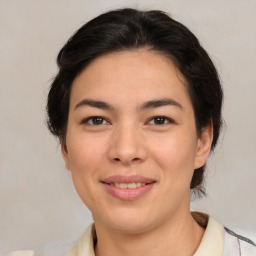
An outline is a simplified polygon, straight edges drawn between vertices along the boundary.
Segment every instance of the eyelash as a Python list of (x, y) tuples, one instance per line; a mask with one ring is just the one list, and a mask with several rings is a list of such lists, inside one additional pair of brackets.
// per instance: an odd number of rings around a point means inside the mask
[[(86, 124), (90, 125), (94, 126), (92, 125), (96, 126), (100, 125), (104, 125), (106, 124), (99, 123), (97, 124), (93, 123), (93, 120), (101, 119), (102, 121), (107, 123), (108, 125), (109, 123), (104, 117), (98, 116), (92, 116), (88, 118), (87, 118), (83, 120), (82, 120), (81, 124)], [(88, 122), (92, 121), (91, 122), (91, 123)]]
[[(94, 126), (97, 126), (109, 124), (111, 123), (103, 117), (99, 116), (92, 116), (83, 120), (82, 120), (81, 124), (86, 124)], [(152, 125), (162, 126), (165, 125), (173, 123), (175, 123), (174, 120), (171, 119), (167, 117), (163, 116), (156, 116), (151, 118), (145, 123)], [(155, 121), (154, 122), (153, 124), (150, 124), (151, 121)], [(96, 122), (100, 121), (100, 123), (94, 123), (95, 120)], [(160, 123), (155, 123), (155, 122), (159, 122), (160, 120)], [(167, 120), (167, 124), (166, 122)], [(107, 123), (104, 123), (105, 122)]]
[[(164, 122), (162, 123), (155, 124), (157, 123), (155, 123), (151, 125), (156, 125), (160, 126), (169, 124), (174, 123), (175, 123), (174, 120), (173, 120), (170, 118), (163, 116), (156, 116), (151, 118), (150, 117), (149, 121), (146, 122), (148, 123), (152, 121), (156, 121), (156, 120), (160, 121), (160, 120)], [(167, 120), (167, 124), (166, 122)]]

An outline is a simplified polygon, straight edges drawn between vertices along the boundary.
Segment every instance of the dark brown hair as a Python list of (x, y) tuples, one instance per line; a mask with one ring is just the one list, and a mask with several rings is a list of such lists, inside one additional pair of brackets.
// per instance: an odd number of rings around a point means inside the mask
[[(50, 88), (47, 105), (47, 109), (48, 117), (47, 122), (50, 132), (58, 137), (61, 143), (65, 143), (66, 130), (68, 117), (70, 92), (73, 80), (80, 72), (96, 58), (108, 53), (120, 51), (124, 51), (146, 47), (150, 50), (155, 51), (166, 56), (172, 60), (183, 75), (186, 80), (186, 84), (194, 110), (197, 130), (199, 136), (204, 128), (212, 121), (213, 127), (213, 134), (212, 151), (214, 148), (218, 139), (222, 122), (221, 113), (223, 94), (217, 71), (212, 61), (195, 36), (187, 27), (169, 17), (166, 13), (157, 10), (147, 11), (141, 11), (133, 9), (112, 10), (97, 17), (85, 24), (71, 37), (60, 51), (57, 58), (57, 62), (59, 70)], [(204, 194), (203, 180), (204, 176), (205, 166), (195, 170), (190, 187), (199, 194)]]

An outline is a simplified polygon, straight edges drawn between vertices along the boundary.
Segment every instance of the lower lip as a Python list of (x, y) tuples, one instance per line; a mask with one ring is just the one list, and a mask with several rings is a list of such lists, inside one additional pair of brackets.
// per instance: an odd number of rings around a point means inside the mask
[(155, 183), (148, 184), (143, 186), (132, 189), (121, 189), (117, 187), (110, 185), (106, 183), (102, 183), (105, 187), (108, 192), (113, 196), (119, 199), (124, 200), (131, 201), (129, 200), (134, 200), (142, 196), (143, 195), (152, 188)]

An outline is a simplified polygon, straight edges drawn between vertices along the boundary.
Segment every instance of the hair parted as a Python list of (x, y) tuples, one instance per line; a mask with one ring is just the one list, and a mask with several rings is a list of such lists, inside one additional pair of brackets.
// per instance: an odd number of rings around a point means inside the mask
[[(47, 112), (48, 116), (47, 121), (48, 127), (51, 133), (59, 138), (60, 142), (65, 144), (65, 140), (69, 109), (70, 93), (73, 81), (80, 72), (95, 59), (103, 55), (114, 52), (123, 51), (127, 51), (141, 48), (145, 48), (163, 55), (172, 60), (186, 80), (186, 86), (194, 109), (197, 132), (199, 136), (203, 130), (211, 121), (213, 126), (213, 132), (212, 151), (217, 143), (222, 123), (222, 118), (221, 113), (223, 97), (223, 92), (216, 68), (205, 50), (203, 49), (195, 35), (186, 27), (173, 19), (163, 12), (158, 10), (146, 11), (141, 11), (127, 8), (115, 10), (102, 14), (85, 24), (71, 37), (60, 51), (57, 58), (57, 63), (60, 70), (52, 82), (48, 96), (47, 107)], [(203, 183), (205, 166), (195, 170), (193, 176), (190, 187), (195, 192), (199, 195), (205, 193)]]

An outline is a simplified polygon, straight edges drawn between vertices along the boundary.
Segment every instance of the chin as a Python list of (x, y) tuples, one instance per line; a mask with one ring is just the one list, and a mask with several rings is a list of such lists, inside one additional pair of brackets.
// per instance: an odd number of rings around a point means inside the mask
[(113, 229), (119, 230), (123, 232), (136, 233), (140, 233), (147, 230), (154, 223), (152, 214), (148, 213), (148, 211), (141, 211), (138, 209), (118, 209), (120, 210), (113, 211), (108, 214), (108, 216), (104, 216), (104, 221), (106, 225)]
[(144, 232), (149, 229), (150, 225), (151, 224), (144, 220), (120, 220), (122, 221), (117, 221), (113, 224), (112, 229), (113, 227), (117, 230), (121, 231), (125, 233), (140, 233)]

